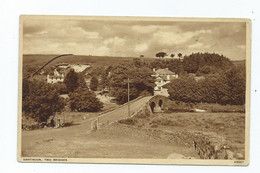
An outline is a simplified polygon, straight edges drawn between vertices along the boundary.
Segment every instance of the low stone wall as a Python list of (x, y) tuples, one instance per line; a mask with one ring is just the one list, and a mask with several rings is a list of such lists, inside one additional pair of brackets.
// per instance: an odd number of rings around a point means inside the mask
[(183, 145), (187, 147), (192, 148), (196, 151), (201, 159), (244, 159), (244, 156), (241, 154), (236, 154), (229, 150), (225, 138), (221, 137), (214, 133), (209, 133), (198, 131), (183, 131), (175, 132), (167, 130), (158, 129), (144, 128), (139, 128), (134, 126), (122, 124), (115, 123), (105, 128), (115, 128), (118, 130), (124, 131), (126, 135), (132, 136), (151, 139), (160, 140), (166, 141)]

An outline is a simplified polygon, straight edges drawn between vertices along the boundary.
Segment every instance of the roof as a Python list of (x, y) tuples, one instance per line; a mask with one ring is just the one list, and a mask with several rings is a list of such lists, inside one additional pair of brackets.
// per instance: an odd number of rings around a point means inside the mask
[(163, 69), (159, 69), (155, 71), (156, 74), (161, 75), (176, 75), (174, 74), (176, 73), (171, 71), (167, 68)]
[(165, 81), (169, 81), (177, 78), (174, 76), (170, 76), (169, 80), (167, 77), (168, 76), (157, 76), (156, 79), (157, 81), (159, 77), (160, 78), (164, 80)]
[(157, 76), (156, 79), (157, 81), (158, 79), (161, 80), (159, 79), (167, 80), (167, 77), (165, 76), (166, 77), (162, 76)]

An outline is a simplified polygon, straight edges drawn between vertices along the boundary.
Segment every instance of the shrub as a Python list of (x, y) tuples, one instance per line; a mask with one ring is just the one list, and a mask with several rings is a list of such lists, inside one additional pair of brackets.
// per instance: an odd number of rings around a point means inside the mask
[(131, 119), (124, 119), (117, 121), (121, 124), (131, 125), (135, 125), (137, 122), (137, 120)]

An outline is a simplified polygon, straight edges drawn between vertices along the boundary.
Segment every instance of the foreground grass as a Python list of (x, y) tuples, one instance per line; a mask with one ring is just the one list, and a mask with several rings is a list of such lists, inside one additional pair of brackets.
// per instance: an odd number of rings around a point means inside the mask
[(183, 131), (195, 132), (198, 131), (214, 133), (218, 136), (225, 137), (227, 144), (233, 152), (240, 153), (244, 153), (245, 147), (245, 113), (199, 113), (185, 112), (183, 113), (159, 113), (151, 117), (143, 118), (134, 118), (130, 121), (128, 120), (125, 124), (133, 125), (138, 127), (147, 128), (154, 128), (158, 129), (174, 131), (174, 132)]

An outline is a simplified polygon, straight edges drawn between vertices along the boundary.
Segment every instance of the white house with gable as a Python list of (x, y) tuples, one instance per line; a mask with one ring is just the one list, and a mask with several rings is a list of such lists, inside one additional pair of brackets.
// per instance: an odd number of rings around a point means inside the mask
[(48, 73), (47, 78), (47, 83), (51, 83), (52, 84), (60, 82), (63, 82), (65, 77), (64, 74), (59, 73), (56, 69), (54, 69), (53, 74), (54, 75), (49, 75)]
[(168, 68), (155, 70), (155, 67), (153, 70), (154, 74), (151, 76), (155, 77), (155, 83), (156, 85), (154, 89), (154, 95), (162, 95), (167, 97), (169, 96), (168, 89), (164, 88), (163, 86), (167, 84), (168, 82), (169, 84), (171, 80), (178, 78), (178, 74), (169, 70)]

